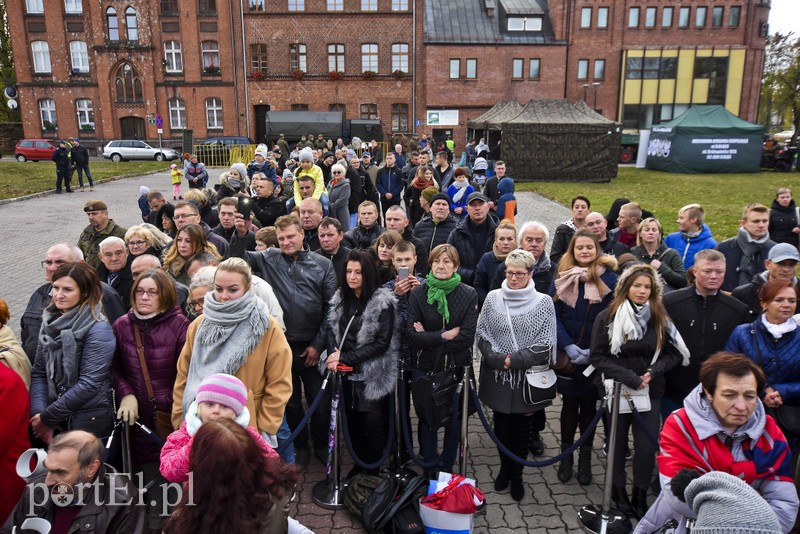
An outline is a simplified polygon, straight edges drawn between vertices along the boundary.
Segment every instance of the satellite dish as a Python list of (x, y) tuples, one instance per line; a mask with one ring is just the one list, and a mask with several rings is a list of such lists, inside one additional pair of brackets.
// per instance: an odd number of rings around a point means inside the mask
[(4, 89), (4, 96), (8, 99), (13, 99), (17, 98), (18, 94), (18, 93), (16, 88), (12, 86), (9, 86)]
[(14, 99), (9, 99), (7, 103), (8, 108), (12, 110), (16, 110), (18, 108), (18, 104), (16, 100)]

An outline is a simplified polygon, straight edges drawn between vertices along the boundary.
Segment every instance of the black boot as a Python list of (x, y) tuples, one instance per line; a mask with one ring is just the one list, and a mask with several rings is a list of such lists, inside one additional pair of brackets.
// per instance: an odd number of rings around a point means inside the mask
[(577, 474), (577, 479), (580, 485), (584, 486), (590, 484), (592, 480), (591, 464), (592, 464), (592, 445), (582, 445), (579, 450), (579, 454)]
[(617, 509), (623, 514), (629, 517), (633, 517), (634, 511), (625, 487), (613, 485), (612, 488), (612, 501), (616, 506)]
[(648, 490), (635, 487), (634, 486), (632, 496), (632, 503), (634, 515), (637, 520), (641, 520), (648, 510), (647, 497)]
[[(560, 463), (557, 474), (558, 479), (563, 483), (568, 482), (571, 478), (573, 473), (573, 469), (574, 461), (573, 454), (570, 454)], [(566, 450), (570, 445), (562, 446), (562, 451)]]
[(508, 487), (510, 478), (508, 460), (503, 456), (501, 456), (501, 465), (500, 470), (495, 480), (494, 487), (495, 491), (504, 491)]
[(521, 476), (519, 477), (515, 477), (510, 480), (510, 495), (516, 502), (520, 502), (523, 498), (525, 494), (525, 492)]
[(543, 441), (538, 431), (532, 431), (529, 446), (530, 453), (535, 457), (543, 455), (545, 450)]

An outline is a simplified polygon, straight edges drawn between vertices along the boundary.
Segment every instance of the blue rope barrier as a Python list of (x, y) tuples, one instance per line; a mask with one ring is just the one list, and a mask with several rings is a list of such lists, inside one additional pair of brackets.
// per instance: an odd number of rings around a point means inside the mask
[(281, 456), (285, 451), (293, 442), (302, 430), (308, 423), (311, 417), (318, 407), (324, 395), (332, 372), (329, 371), (317, 395), (301, 421), (293, 431), (288, 439), (281, 444), (275, 451)]
[(632, 411), (633, 417), (636, 422), (642, 430), (644, 434), (654, 447), (657, 451), (659, 447), (657, 438), (652, 434), (646, 423), (642, 417), (639, 411), (637, 409), (632, 399), (628, 399)]
[[(354, 450), (348, 426), (345, 406), (340, 407), (342, 418), (342, 435), (348, 451), (355, 464), (366, 470), (379, 469), (388, 458), (391, 451), (395, 435), (395, 413), (392, 399), (390, 406), (389, 429), (387, 442), (382, 452), (381, 458), (377, 461), (371, 464), (367, 464), (357, 456)], [(339, 388), (343, 388), (344, 382), (343, 380)]]

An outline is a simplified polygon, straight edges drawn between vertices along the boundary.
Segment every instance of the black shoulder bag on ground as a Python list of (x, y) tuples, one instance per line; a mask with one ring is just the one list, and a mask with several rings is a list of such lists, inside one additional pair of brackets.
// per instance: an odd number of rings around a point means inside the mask
[[(444, 344), (440, 348), (433, 366), (433, 370), (422, 376), (411, 379), (410, 384), (415, 411), (421, 422), (431, 429), (438, 429), (449, 423), (453, 415), (452, 405), (454, 396), (460, 381), (457, 370), (454, 366), (448, 367), (446, 354), (444, 360), (444, 368), (438, 371), (444, 350)], [(417, 369), (419, 366), (419, 352), (418, 354)]]
[[(800, 406), (795, 406), (783, 404), (777, 408), (772, 408), (764, 405), (766, 413), (774, 418), (778, 425), (787, 437), (800, 437)], [(752, 338), (756, 361), (763, 371), (763, 363), (758, 344), (756, 329), (757, 325), (755, 320), (751, 326), (750, 334)]]

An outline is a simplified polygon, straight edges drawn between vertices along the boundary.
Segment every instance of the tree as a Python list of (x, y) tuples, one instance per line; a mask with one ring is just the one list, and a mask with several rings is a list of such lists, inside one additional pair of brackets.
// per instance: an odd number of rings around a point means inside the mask
[(773, 117), (777, 117), (782, 128), (785, 123), (785, 119), (789, 117), (794, 129), (794, 134), (791, 140), (791, 144), (796, 144), (798, 133), (800, 133), (800, 38), (795, 38), (792, 32), (786, 34), (776, 33), (769, 37), (767, 44), (759, 114), (762, 122), (768, 125)]

